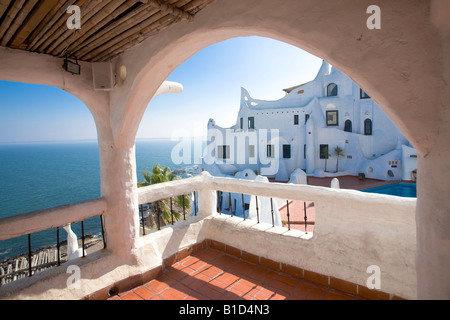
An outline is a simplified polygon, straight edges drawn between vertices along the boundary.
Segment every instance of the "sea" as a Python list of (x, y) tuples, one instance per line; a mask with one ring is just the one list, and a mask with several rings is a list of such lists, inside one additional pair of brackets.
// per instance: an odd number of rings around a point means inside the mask
[[(17, 144), (0, 144), (0, 219), (30, 212), (99, 198), (101, 194), (100, 187), (100, 176), (99, 153), (97, 141), (82, 142), (25, 143)], [(170, 167), (172, 171), (181, 170), (180, 178), (186, 178), (197, 173), (197, 166), (201, 156), (191, 152), (190, 160), (179, 163), (178, 159), (172, 160), (172, 150), (181, 142), (168, 139), (136, 140), (136, 168), (138, 181), (144, 181), (142, 171), (151, 171), (155, 163), (165, 167)], [(26, 253), (28, 249), (28, 236), (21, 236), (0, 242), (0, 261)], [(56, 244), (57, 238), (56, 229), (31, 234), (31, 246), (32, 250)], [(101, 226), (99, 216), (84, 221), (84, 234), (96, 237), (101, 236)], [(81, 223), (75, 223), (70, 228), (81, 238)], [(60, 228), (60, 241), (66, 240), (66, 232)]]

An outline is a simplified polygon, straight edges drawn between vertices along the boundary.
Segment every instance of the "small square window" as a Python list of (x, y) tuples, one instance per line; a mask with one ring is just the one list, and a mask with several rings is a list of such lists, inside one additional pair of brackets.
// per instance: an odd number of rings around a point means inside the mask
[(221, 159), (229, 159), (230, 155), (230, 146), (228, 145), (222, 145), (218, 146), (218, 158)]
[(320, 159), (328, 159), (330, 155), (329, 153), (328, 144), (321, 144), (320, 147)]
[(267, 145), (267, 158), (274, 158), (275, 156), (275, 146), (273, 145)]
[(291, 145), (287, 144), (288, 145), (283, 145), (283, 158), (286, 159), (290, 159), (291, 157)]
[(250, 158), (254, 158), (255, 156), (255, 145), (249, 145), (249, 156)]
[(361, 89), (360, 90), (360, 99), (370, 99), (370, 96), (365, 92)]
[(298, 125), (299, 123), (299, 115), (294, 115), (294, 125)]
[(255, 126), (254, 117), (248, 117), (248, 129), (255, 129)]
[(336, 110), (332, 110), (334, 111), (326, 111), (326, 120), (327, 126), (338, 126), (338, 111)]

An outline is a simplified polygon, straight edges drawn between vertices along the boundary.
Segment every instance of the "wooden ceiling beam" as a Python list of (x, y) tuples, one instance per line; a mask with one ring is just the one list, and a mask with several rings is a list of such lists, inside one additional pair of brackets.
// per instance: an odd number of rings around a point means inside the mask
[[(64, 14), (67, 7), (67, 5), (71, 5), (75, 0), (70, 1), (68, 2), (64, 0), (59, 0), (57, 5), (56, 5), (50, 10), (46, 16), (28, 38), (28, 44), (26, 50), (30, 50), (48, 29)], [(63, 6), (65, 3), (66, 6)]]
[[(0, 0), (0, 45), (8, 47), (57, 56), (61, 56), (66, 53), (75, 54), (78, 59), (86, 61), (98, 61), (112, 58), (180, 20), (191, 21), (197, 12), (213, 0), (65, 0)], [(65, 25), (70, 14), (65, 11), (71, 5), (75, 5), (81, 8), (81, 29), (70, 29)]]
[[(75, 32), (69, 32), (73, 30), (68, 30), (64, 33), (62, 37), (51, 46), (48, 51), (51, 54), (56, 56), (63, 55), (70, 45), (83, 36), (87, 33), (94, 31), (108, 23), (112, 18), (116, 11), (124, 5), (124, 1), (120, 0), (112, 0), (105, 6), (100, 10), (92, 14), (90, 18), (83, 22), (80, 29)], [(125, 3), (129, 4), (131, 2), (127, 1)]]
[(15, 17), (13, 22), (10, 26), (8, 30), (4, 35), (0, 44), (3, 46), (7, 46), (11, 39), (19, 28), (20, 28), (22, 24), (25, 20), (30, 12), (36, 4), (37, 4), (38, 0), (27, 0), (24, 5), (20, 10), (16, 17)]
[(112, 33), (118, 34), (122, 33), (131, 28), (136, 24), (140, 23), (144, 21), (159, 11), (154, 8), (147, 6), (144, 6), (124, 17), (120, 20), (115, 22), (106, 28), (95, 34), (85, 42), (81, 44), (76, 48), (71, 50), (77, 55), (81, 57), (85, 55), (89, 52), (100, 46), (105, 40), (110, 38)]
[(173, 18), (168, 15), (159, 20), (156, 26), (154, 26), (146, 33), (138, 34), (133, 37), (123, 40), (115, 46), (106, 51), (102, 53), (98, 56), (92, 59), (92, 62), (99, 62), (108, 61), (113, 58), (129, 49), (142, 42), (149, 37), (163, 30), (176, 22), (174, 22)]
[[(65, 12), (64, 13), (54, 26), (49, 30), (43, 38), (44, 41), (41, 43), (37, 49), (38, 52), (48, 53), (48, 47), (66, 31), (68, 30), (66, 25), (67, 20), (70, 16)], [(77, 0), (74, 5), (80, 7), (81, 12), (87, 12), (86, 15), (81, 14), (81, 19), (85, 18), (88, 19), (93, 13), (92, 11), (99, 5), (99, 1), (95, 1)], [(74, 30), (69, 30), (70, 31), (74, 32)]]
[(14, 1), (13, 4), (6, 14), (6, 16), (2, 23), (0, 27), (0, 39), (1, 41), (3, 37), (8, 30), (11, 25), (13, 21), (24, 4), (26, 0), (17, 0), (19, 1)]
[(141, 2), (143, 2), (148, 4), (148, 5), (158, 9), (165, 13), (169, 14), (177, 18), (179, 18), (183, 20), (191, 21), (193, 18), (193, 16), (187, 12), (186, 12), (182, 10), (176, 6), (171, 4), (170, 3), (159, 0), (145, 0)]
[(173, 17), (161, 11), (159, 11), (141, 23), (131, 28), (120, 34), (111, 34), (106, 38), (104, 43), (98, 48), (90, 52), (86, 55), (81, 57), (84, 59), (89, 60), (96, 56), (102, 52), (107, 50), (121, 41), (128, 38), (133, 36), (133, 35), (141, 33), (141, 31), (154, 23), (158, 20), (165, 16), (175, 19)]
[[(171, 19), (172, 15), (163, 15), (162, 17), (150, 24), (143, 28), (141, 28), (139, 32), (135, 32), (134, 35), (131, 35), (125, 38), (108, 49), (98, 53), (95, 57), (89, 56), (92, 62), (106, 61), (114, 57), (137, 44), (143, 41), (147, 38), (161, 31), (169, 26), (174, 23), (178, 21), (178, 19)], [(178, 1), (177, 5), (184, 2), (184, 4), (189, 3), (189, 1)]]
[(94, 9), (88, 11), (80, 8), (81, 12), (81, 29), (72, 29), (64, 28), (54, 40), (50, 46), (46, 49), (46, 53), (54, 55), (58, 54), (55, 49), (60, 46), (61, 43), (65, 47), (60, 51), (64, 51), (68, 46), (71, 43), (72, 39), (77, 39), (78, 36), (80, 36), (104, 17), (112, 13), (115, 8), (121, 4), (122, 0), (103, 0), (97, 4)]
[(11, 0), (0, 0), (0, 20), (6, 12), (11, 2)]
[(38, 2), (32, 11), (18, 30), (14, 35), (11, 40), (10, 46), (14, 48), (20, 47), (31, 34), (40, 23), (46, 16), (57, 4), (59, 0), (47, 0)]
[[(74, 47), (95, 33), (100, 29), (109, 23), (118, 16), (139, 2), (139, 0), (129, 0), (124, 2), (122, 1), (117, 2), (112, 5), (111, 8), (106, 8), (94, 16), (81, 27), (86, 31), (83, 33), (79, 32), (74, 34), (69, 38), (64, 41), (55, 48), (50, 54), (57, 55), (61, 55), (64, 49), (71, 53)], [(108, 9), (114, 10), (108, 14)]]

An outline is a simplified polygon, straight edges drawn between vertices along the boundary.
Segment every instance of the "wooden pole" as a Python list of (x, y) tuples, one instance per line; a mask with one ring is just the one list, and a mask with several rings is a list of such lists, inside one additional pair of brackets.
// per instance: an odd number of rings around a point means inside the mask
[(11, 2), (11, 0), (3, 0), (5, 1), (0, 1), (0, 20), (6, 12)]
[(140, 23), (151, 16), (157, 12), (157, 9), (145, 6), (141, 6), (134, 11), (104, 29), (93, 35), (84, 42), (78, 45), (74, 48), (71, 48), (70, 51), (80, 57), (84, 56), (86, 54), (90, 51), (100, 46), (105, 41), (104, 38), (109, 36), (112, 32), (121, 33), (133, 26), (133, 24)]
[(18, 48), (24, 45), (25, 41), (40, 23), (46, 16), (57, 4), (59, 0), (38, 1), (32, 11), (28, 15), (25, 20), (16, 33), (12, 37), (10, 46), (14, 48)]
[(146, 39), (152, 35), (156, 34), (170, 25), (176, 22), (172, 16), (166, 15), (159, 19), (149, 26), (143, 29), (139, 32), (131, 36), (124, 39), (107, 50), (106, 50), (93, 59), (92, 61), (105, 61), (118, 54), (138, 44)]
[[(46, 47), (47, 48), (67, 30), (67, 27), (65, 26), (68, 16), (65, 10), (63, 15), (58, 21), (47, 33), (43, 38), (43, 42), (40, 43), (38, 49), (39, 52), (46, 51)], [(84, 15), (81, 15), (82, 22), (90, 17), (95, 9), (104, 4), (108, 1), (102, 1), (99, 6), (97, 1), (78, 0), (74, 5), (80, 7), (81, 12), (88, 12)]]
[(4, 35), (11, 25), (11, 24), (20, 10), (26, 1), (24, 0), (13, 1), (13, 5), (8, 11), (5, 18), (2, 23), (0, 27), (0, 41)]
[[(109, 23), (118, 16), (140, 1), (136, 0), (129, 0), (124, 3), (118, 8), (109, 16), (102, 20), (101, 23), (96, 24), (94, 27), (89, 29), (82, 35), (76, 40), (69, 44), (67, 51), (73, 53), (76, 48), (82, 43), (87, 40), (90, 40), (99, 30), (99, 29), (104, 27), (108, 23)], [(55, 51), (61, 50), (61, 44)], [(119, 21), (123, 21), (123, 18), (119, 20)]]
[(38, 26), (32, 33), (29, 37), (28, 45), (26, 49), (30, 50), (36, 43), (45, 33), (65, 12), (67, 7), (62, 5), (66, 4), (68, 6), (72, 4), (76, 0), (73, 0), (68, 3), (64, 0), (59, 0), (57, 5), (52, 8)]
[[(115, 14), (116, 10), (122, 6), (123, 1), (119, 0), (113, 0), (97, 12), (93, 12), (90, 18), (86, 18), (86, 21), (82, 21), (81, 29), (77, 30), (66, 30), (60, 38), (52, 44), (48, 50), (49, 53), (54, 55), (65, 54), (65, 49), (69, 47), (71, 43), (77, 40), (85, 34), (87, 33), (94, 32), (107, 23), (112, 19)], [(130, 1), (126, 1), (126, 7), (131, 7)], [(132, 1), (134, 5), (134, 1)]]
[(81, 56), (81, 58), (88, 61), (103, 52), (109, 50), (108, 52), (110, 52), (116, 48), (118, 43), (123, 40), (127, 41), (131, 37), (137, 34), (141, 35), (145, 32), (143, 30), (151, 27), (153, 23), (157, 23), (158, 20), (167, 16), (171, 19), (174, 19), (167, 15), (160, 11), (159, 11), (143, 22), (135, 26), (120, 34), (110, 34), (105, 40), (104, 44), (98, 48), (88, 53), (87, 55)]

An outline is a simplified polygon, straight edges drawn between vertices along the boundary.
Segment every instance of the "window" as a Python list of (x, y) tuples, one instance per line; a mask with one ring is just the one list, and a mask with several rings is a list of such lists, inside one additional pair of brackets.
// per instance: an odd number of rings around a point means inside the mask
[(338, 94), (338, 86), (334, 83), (330, 83), (327, 87), (327, 96), (337, 96)]
[(240, 118), (240, 129), (243, 130), (243, 118)]
[(249, 145), (249, 156), (250, 158), (254, 158), (255, 156), (255, 146), (253, 145)]
[(328, 144), (321, 144), (320, 147), (320, 159), (328, 159), (329, 157)]
[(360, 90), (360, 99), (370, 99), (370, 96), (361, 89)]
[(304, 144), (304, 159), (306, 159), (306, 155), (307, 151), (306, 152), (307, 147), (306, 149), (306, 144)]
[(291, 145), (287, 144), (288, 145), (283, 145), (283, 158), (286, 159), (290, 159), (291, 157)]
[(348, 132), (352, 132), (352, 124), (351, 120), (346, 120), (345, 123), (344, 127), (344, 131)]
[(248, 117), (248, 129), (255, 129), (254, 118), (255, 117)]
[(270, 145), (272, 144), (268, 145), (267, 146), (267, 158), (274, 158), (275, 156), (275, 149), (274, 145)]
[(299, 123), (299, 115), (294, 115), (294, 125), (298, 125)]
[(305, 125), (310, 117), (310, 114), (305, 114)]
[(222, 145), (218, 146), (218, 158), (221, 159), (229, 159), (230, 155), (230, 146), (228, 145)]
[(338, 111), (336, 110), (332, 110), (334, 111), (326, 111), (326, 118), (327, 126), (338, 126)]
[(372, 123), (371, 119), (366, 119), (364, 122), (364, 135), (372, 135)]

